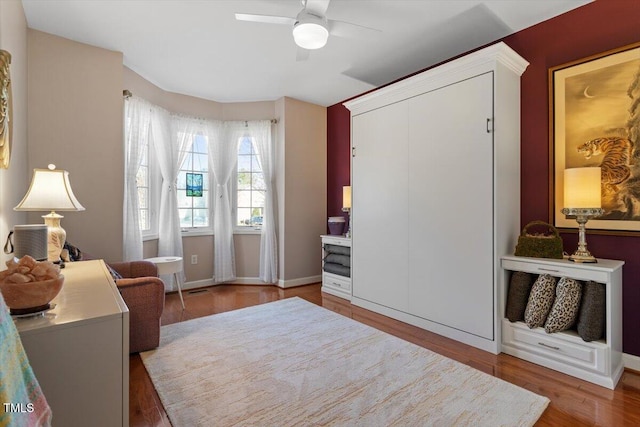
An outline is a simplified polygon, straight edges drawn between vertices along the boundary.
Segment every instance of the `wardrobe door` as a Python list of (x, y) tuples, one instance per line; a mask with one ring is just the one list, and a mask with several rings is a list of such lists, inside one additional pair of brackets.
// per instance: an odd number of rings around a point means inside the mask
[(353, 296), (385, 306), (404, 311), (408, 308), (408, 198), (408, 101), (402, 101), (352, 117), (352, 142), (354, 153), (352, 160), (352, 278)]
[(409, 109), (409, 166), (408, 223), (410, 227), (409, 240), (409, 290), (410, 312), (431, 321), (489, 339), (493, 339), (494, 254), (493, 228), (493, 140), (491, 127), (493, 123), (493, 73), (487, 73), (411, 98)]

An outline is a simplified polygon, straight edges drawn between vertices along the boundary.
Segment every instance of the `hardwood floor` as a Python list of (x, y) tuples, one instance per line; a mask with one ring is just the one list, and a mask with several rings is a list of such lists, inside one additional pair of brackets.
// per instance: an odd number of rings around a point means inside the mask
[[(254, 286), (222, 285), (184, 293), (186, 309), (183, 311), (177, 294), (168, 294), (162, 318), (163, 325), (296, 296), (389, 333), (549, 398), (551, 403), (536, 425), (541, 426), (635, 426), (640, 425), (640, 372), (625, 371), (615, 390), (610, 390), (505, 354), (494, 355), (352, 305), (348, 301), (321, 292), (319, 284), (284, 290), (269, 286)], [(138, 354), (130, 356), (130, 427), (171, 426), (158, 396)]]

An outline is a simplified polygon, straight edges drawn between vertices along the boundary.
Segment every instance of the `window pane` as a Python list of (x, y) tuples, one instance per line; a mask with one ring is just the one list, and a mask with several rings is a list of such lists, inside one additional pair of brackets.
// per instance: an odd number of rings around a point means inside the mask
[(204, 191), (202, 197), (188, 197), (192, 200), (194, 209), (195, 208), (207, 208), (208, 206), (208, 192)]
[(209, 225), (208, 218), (208, 210), (204, 209), (194, 209), (193, 212), (193, 226), (196, 227), (205, 227)]
[(143, 148), (142, 147), (142, 152), (141, 165), (148, 165), (148, 144), (145, 144)]
[(252, 189), (257, 190), (266, 190), (266, 187), (263, 174), (261, 172), (259, 173), (251, 174), (253, 175), (252, 184)]
[(252, 207), (264, 207), (265, 197), (265, 192), (263, 191), (253, 191), (252, 194)]
[(238, 173), (238, 182), (237, 186), (238, 190), (246, 190), (251, 189), (251, 175), (253, 174), (246, 172), (242, 172)]
[(136, 177), (136, 185), (139, 186), (143, 186), (148, 187), (148, 167), (144, 166), (140, 166), (138, 170)]
[(255, 156), (251, 156), (252, 162), (252, 171), (255, 172), (262, 172), (261, 166), (258, 160), (257, 156), (253, 155)]
[(249, 208), (238, 208), (237, 211), (238, 221), (237, 225), (242, 226), (248, 226), (250, 223), (251, 213), (251, 209)]
[(191, 208), (192, 206), (192, 197), (188, 197), (186, 194), (186, 190), (184, 189), (177, 189), (177, 194), (178, 208)]
[(149, 230), (150, 228), (149, 211), (145, 209), (141, 209), (139, 212), (139, 219), (140, 229), (143, 231)]
[(207, 153), (207, 138), (201, 135), (196, 135), (193, 142), (192, 151), (198, 153)]
[(238, 156), (238, 164), (237, 169), (238, 167), (238, 172), (247, 172), (251, 171), (251, 157), (253, 156), (247, 156), (241, 155), (243, 156)]
[(205, 154), (193, 154), (193, 170), (196, 172), (207, 171), (208, 169), (208, 156)]
[(251, 207), (251, 191), (249, 191), (241, 190), (237, 192), (237, 206), (240, 207)]
[(261, 209), (253, 209), (253, 214), (251, 218), (251, 225), (254, 226), (261, 226), (263, 222), (263, 213)]
[(192, 226), (192, 213), (191, 209), (179, 209), (180, 225), (180, 227), (185, 228), (191, 228)]
[(203, 190), (208, 190), (209, 188), (209, 174), (206, 172), (202, 172), (203, 178)]
[(138, 208), (141, 209), (147, 209), (149, 208), (148, 204), (149, 200), (149, 192), (148, 188), (141, 187), (137, 189), (138, 193)]
[(192, 156), (194, 154), (188, 153), (186, 156), (180, 169), (183, 170), (191, 171), (193, 167)]
[(177, 188), (180, 189), (186, 189), (186, 171), (181, 170), (178, 174), (177, 179)]
[(252, 143), (250, 138), (242, 138), (239, 146), (238, 153), (240, 155), (248, 155), (252, 154), (253, 150)]

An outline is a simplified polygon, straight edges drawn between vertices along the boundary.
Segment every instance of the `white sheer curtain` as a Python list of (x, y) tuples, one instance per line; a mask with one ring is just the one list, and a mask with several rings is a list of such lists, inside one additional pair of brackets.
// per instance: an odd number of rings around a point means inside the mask
[(261, 235), (259, 276), (261, 280), (267, 283), (275, 283), (277, 280), (277, 248), (275, 206), (275, 151), (272, 143), (271, 132), (271, 121), (253, 121), (248, 123), (249, 133), (254, 139), (254, 145), (264, 178), (266, 190), (265, 195), (265, 202)]
[[(174, 256), (183, 257), (183, 250), (180, 223), (177, 202), (176, 183), (179, 170), (185, 156), (185, 150), (190, 146), (192, 139), (184, 136), (192, 125), (188, 120), (182, 121), (174, 119), (167, 111), (158, 107), (152, 111), (152, 138), (155, 149), (162, 178), (162, 183), (160, 195), (158, 256)], [(161, 277), (169, 290), (175, 289), (172, 276)], [(179, 134), (179, 130), (184, 132)]]
[(213, 214), (214, 236), (214, 274), (216, 283), (226, 282), (236, 279), (235, 254), (233, 235), (233, 217), (229, 194), (230, 177), (235, 167), (237, 160), (238, 141), (247, 130), (244, 122), (230, 122), (222, 123), (210, 121), (208, 125), (209, 157), (209, 162), (215, 183), (214, 210)]
[(124, 152), (125, 156), (124, 163), (125, 172), (124, 179), (123, 224), (123, 261), (141, 260), (143, 256), (143, 244), (139, 221), (139, 214), (137, 180), (137, 173), (143, 158), (145, 145), (149, 143), (150, 126), (152, 105), (136, 96), (125, 99), (124, 111), (125, 143)]

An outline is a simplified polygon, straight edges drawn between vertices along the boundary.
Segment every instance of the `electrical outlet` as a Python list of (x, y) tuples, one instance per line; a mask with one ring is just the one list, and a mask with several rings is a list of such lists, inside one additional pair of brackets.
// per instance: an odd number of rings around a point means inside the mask
[(191, 264), (194, 265), (198, 264), (198, 255), (191, 255)]

